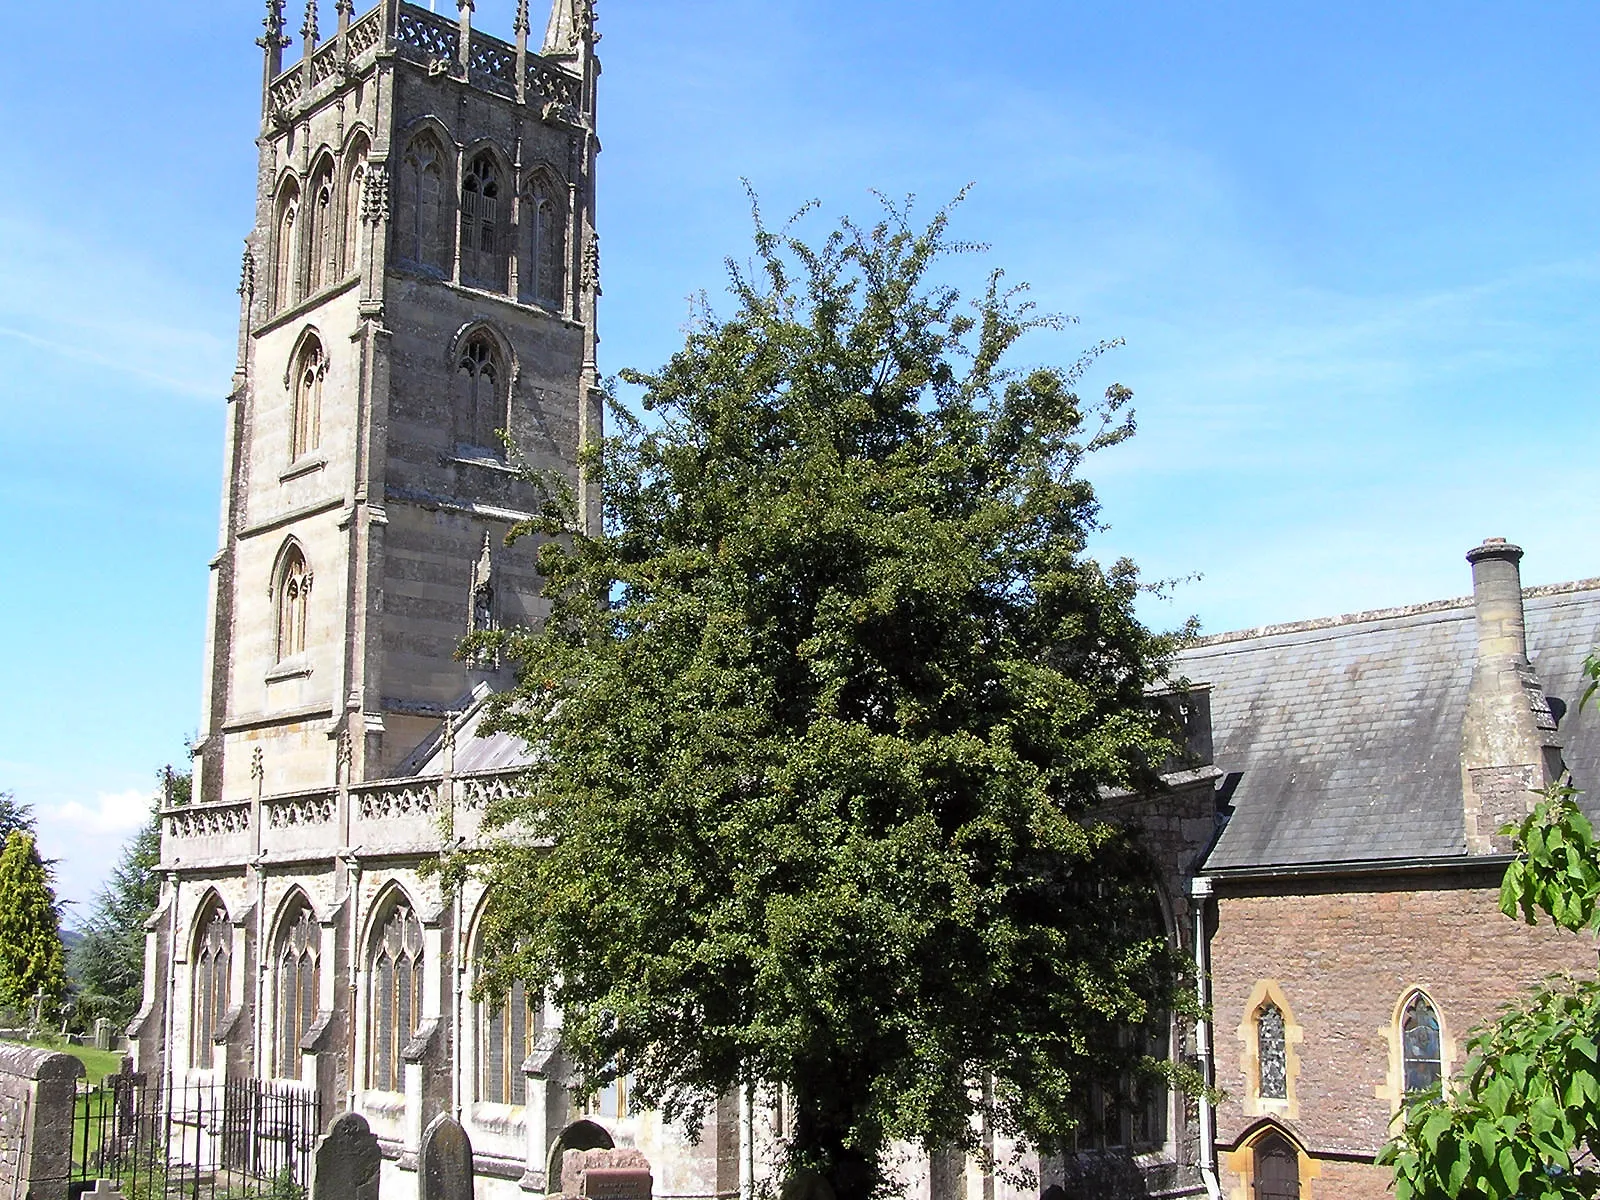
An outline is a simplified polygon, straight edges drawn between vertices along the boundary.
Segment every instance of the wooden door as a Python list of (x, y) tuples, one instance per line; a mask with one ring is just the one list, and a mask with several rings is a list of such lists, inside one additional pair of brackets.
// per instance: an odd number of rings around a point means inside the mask
[(1254, 1186), (1256, 1200), (1300, 1200), (1298, 1155), (1293, 1145), (1279, 1134), (1271, 1133), (1256, 1143), (1254, 1150)]

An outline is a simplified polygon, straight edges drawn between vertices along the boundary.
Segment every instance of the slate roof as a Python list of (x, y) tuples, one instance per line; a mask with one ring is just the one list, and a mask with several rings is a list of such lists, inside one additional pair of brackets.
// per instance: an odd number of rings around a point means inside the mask
[[(502, 732), (484, 735), (479, 730), (485, 714), (484, 705), (490, 693), (486, 684), (480, 684), (455, 706), (453, 774), (460, 775), (495, 772), (528, 767), (532, 761), (526, 747), (518, 737)], [(447, 759), (442, 723), (440, 728), (413, 751), (401, 768), (399, 774), (409, 776), (443, 776)]]
[[(1175, 672), (1194, 684), (1210, 683), (1215, 764), (1226, 773), (1239, 772), (1231, 818), (1206, 862), (1207, 871), (1458, 857), (1466, 852), (1459, 763), (1461, 726), (1477, 649), (1471, 597), (1204, 638), (1181, 653)], [(1577, 787), (1596, 789), (1581, 800), (1590, 811), (1600, 811), (1600, 713), (1593, 704), (1580, 713), (1582, 661), (1600, 642), (1600, 579), (1524, 590), (1530, 656), (1549, 696), (1566, 704), (1558, 732)]]

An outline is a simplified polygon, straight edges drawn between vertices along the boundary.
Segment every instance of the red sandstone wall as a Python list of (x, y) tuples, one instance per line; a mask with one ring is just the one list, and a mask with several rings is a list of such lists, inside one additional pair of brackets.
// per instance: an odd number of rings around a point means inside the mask
[[(1261, 1118), (1246, 1111), (1250, 1091), (1240, 1060), (1245, 1047), (1236, 1033), (1258, 980), (1275, 979), (1300, 1030), (1298, 1076), (1294, 1082), (1295, 1111), (1281, 1120), (1310, 1153), (1373, 1154), (1385, 1142), (1393, 1105), (1381, 1092), (1390, 1085), (1390, 1044), (1384, 1035), (1405, 992), (1422, 987), (1439, 1009), (1448, 1071), (1461, 1068), (1468, 1032), (1553, 970), (1595, 971), (1595, 939), (1563, 933), (1546, 924), (1531, 928), (1498, 913), (1496, 873), (1479, 872), (1457, 886), (1439, 878), (1382, 883), (1342, 881), (1298, 886), (1276, 895), (1220, 896), (1212, 956), (1217, 1084), (1230, 1095), (1218, 1108), (1219, 1144), (1226, 1150)], [(1387, 1173), (1357, 1164), (1323, 1161), (1321, 1179), (1308, 1179), (1314, 1195), (1350, 1197), (1386, 1195)]]

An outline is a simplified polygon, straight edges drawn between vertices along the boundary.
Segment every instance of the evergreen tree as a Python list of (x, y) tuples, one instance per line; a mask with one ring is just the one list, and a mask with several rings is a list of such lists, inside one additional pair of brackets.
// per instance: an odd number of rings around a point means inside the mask
[(35, 998), (42, 994), (47, 1013), (58, 1007), (66, 993), (63, 943), (60, 935), (58, 909), (45, 864), (40, 858), (32, 835), (13, 830), (0, 854), (0, 1002), (20, 1011), (30, 1011)]
[(19, 831), (37, 837), (36, 818), (30, 806), (17, 800), (11, 791), (0, 791), (0, 845), (4, 844), (12, 832)]
[(861, 1200), (882, 1186), (881, 1155), (891, 1139), (970, 1146), (976, 1114), (1050, 1152), (1069, 1146), (1087, 1089), (1160, 1068), (1132, 1031), (1192, 1005), (1181, 958), (1151, 923), (1153, 877), (1137, 846), (1093, 816), (1108, 789), (1141, 787), (1170, 748), (1144, 698), (1172, 646), (1133, 618), (1138, 573), (1126, 560), (1104, 570), (1084, 551), (1100, 513), (1083, 461), (1133, 433), (1123, 387), (1086, 404), (1074, 389), (1099, 350), (1068, 367), (1009, 371), (1001, 359), (1041, 319), (994, 275), (969, 312), (928, 273), (949, 250), (945, 213), (918, 231), (895, 209), (873, 230), (845, 223), (818, 246), (757, 225), (755, 277), (730, 266), (737, 311), (723, 321), (706, 314), (660, 373), (622, 377), (644, 387), (644, 421), (616, 404), (600, 473), (607, 525), (597, 537), (575, 529), (563, 497), (512, 536), (537, 536), (551, 614), (542, 629), (468, 640), (463, 654), (496, 640), (521, 669), (495, 720), (539, 750), (526, 793), (491, 808), (506, 836), (482, 865), (495, 896), (487, 922), (491, 989), (517, 978), (555, 989), (567, 1050), (590, 1090), (625, 1071), (633, 1099), (695, 1124), (734, 1087), (782, 1084), (795, 1117), (788, 1164), (820, 1172), (842, 1200)]
[(78, 989), (77, 1014), (84, 1023), (103, 1016), (121, 1024), (131, 1018), (142, 1002), (144, 939), (144, 923), (160, 900), (159, 866), (161, 841), (159, 812), (163, 798), (168, 805), (187, 803), (192, 776), (167, 766), (159, 773), (163, 795), (153, 802), (150, 819), (126, 844), (106, 886), (96, 896), (94, 909), (70, 958), (71, 974)]

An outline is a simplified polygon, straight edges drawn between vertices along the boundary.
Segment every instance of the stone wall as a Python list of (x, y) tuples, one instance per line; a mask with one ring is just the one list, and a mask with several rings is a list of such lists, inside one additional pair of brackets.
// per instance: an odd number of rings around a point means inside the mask
[(77, 1080), (84, 1072), (77, 1058), (49, 1050), (0, 1041), (0, 1195), (35, 1200), (67, 1200), (73, 1112)]
[[(1388, 1173), (1366, 1164), (1384, 1143), (1401, 1098), (1398, 1028), (1401, 1006), (1420, 989), (1438, 1011), (1446, 1076), (1462, 1069), (1468, 1033), (1554, 970), (1593, 973), (1596, 963), (1594, 938), (1563, 933), (1547, 923), (1532, 927), (1503, 916), (1497, 907), (1501, 863), (1405, 877), (1285, 881), (1218, 896), (1218, 927), (1212, 941), (1216, 1082), (1228, 1095), (1218, 1108), (1218, 1138), (1226, 1194), (1248, 1196), (1249, 1140), (1262, 1121), (1272, 1120), (1301, 1142), (1303, 1179), (1319, 1194), (1378, 1197), (1388, 1192)], [(1287, 1030), (1289, 1094), (1283, 1101), (1256, 1098), (1254, 1015), (1268, 996), (1283, 1010)]]

